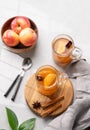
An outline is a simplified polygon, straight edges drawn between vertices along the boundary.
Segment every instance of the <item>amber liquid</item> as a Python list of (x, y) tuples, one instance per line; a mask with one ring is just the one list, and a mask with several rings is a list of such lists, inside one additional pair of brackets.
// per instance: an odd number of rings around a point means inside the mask
[(71, 54), (73, 47), (74, 49), (74, 45), (73, 42), (71, 46), (67, 48), (66, 45), (68, 44), (69, 40), (65, 38), (60, 38), (58, 39), (53, 42), (53, 47), (52, 45), (53, 49), (53, 57), (56, 63), (60, 65), (61, 66), (65, 66), (71, 62), (72, 61), (72, 57)]
[(41, 94), (48, 96), (52, 95), (57, 91), (58, 87), (58, 75), (59, 75), (58, 71), (51, 66), (42, 66), (44, 67), (40, 67), (36, 73), (36, 77), (37, 89)]

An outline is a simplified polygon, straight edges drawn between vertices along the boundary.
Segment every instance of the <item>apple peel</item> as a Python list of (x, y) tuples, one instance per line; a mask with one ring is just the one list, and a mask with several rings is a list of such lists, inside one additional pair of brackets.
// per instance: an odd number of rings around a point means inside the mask
[(18, 35), (21, 31), (22, 30), (25, 28), (29, 27), (30, 29), (31, 25), (31, 24), (28, 18), (23, 16), (18, 16), (12, 20), (11, 25), (11, 29), (17, 33)]
[(13, 30), (9, 29), (5, 31), (2, 37), (4, 42), (7, 46), (13, 47), (18, 45), (19, 43), (19, 37)]
[(34, 45), (37, 39), (37, 35), (35, 31), (33, 29), (29, 28), (26, 28), (22, 30), (19, 35), (20, 42), (25, 46), (30, 46)]

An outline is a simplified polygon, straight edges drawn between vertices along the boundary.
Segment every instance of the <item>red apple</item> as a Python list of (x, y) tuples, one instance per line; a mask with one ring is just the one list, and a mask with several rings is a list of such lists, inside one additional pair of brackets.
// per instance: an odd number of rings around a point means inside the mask
[(2, 38), (5, 44), (11, 47), (13, 47), (19, 44), (19, 38), (18, 34), (13, 31), (14, 30), (9, 29), (7, 30), (3, 33), (3, 34)]
[(18, 35), (22, 29), (29, 27), (31, 27), (31, 26), (30, 22), (28, 18), (23, 16), (18, 16), (12, 20), (11, 25), (11, 29), (14, 30)]
[(29, 46), (34, 45), (37, 39), (37, 35), (35, 31), (33, 29), (29, 28), (26, 28), (22, 30), (19, 35), (20, 41), (24, 46)]

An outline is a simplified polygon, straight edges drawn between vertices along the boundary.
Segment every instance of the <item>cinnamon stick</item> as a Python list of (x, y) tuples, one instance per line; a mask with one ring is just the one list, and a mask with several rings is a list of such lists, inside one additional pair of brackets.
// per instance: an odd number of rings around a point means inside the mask
[(66, 48), (70, 48), (72, 44), (72, 41), (70, 41), (66, 44)]
[(46, 108), (51, 106), (58, 102), (63, 100), (64, 98), (64, 96), (60, 96), (56, 98), (51, 101), (50, 100), (47, 104), (43, 104), (42, 107), (43, 109), (47, 109)]
[(63, 104), (57, 104), (59, 103), (55, 104), (54, 106), (48, 108), (43, 111), (41, 116), (44, 117), (48, 116), (49, 115), (57, 109), (63, 106), (61, 105)]

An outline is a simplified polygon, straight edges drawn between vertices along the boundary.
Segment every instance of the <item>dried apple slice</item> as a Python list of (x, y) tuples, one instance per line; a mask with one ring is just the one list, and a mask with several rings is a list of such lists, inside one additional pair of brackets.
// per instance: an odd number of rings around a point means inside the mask
[(57, 49), (57, 53), (61, 54), (62, 53), (65, 51), (65, 44), (61, 43), (60, 44)]
[(44, 82), (44, 87), (47, 88), (53, 84), (55, 82), (56, 78), (56, 74), (50, 73), (52, 74), (49, 74), (45, 77)]

